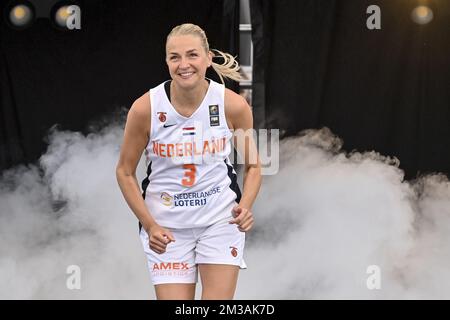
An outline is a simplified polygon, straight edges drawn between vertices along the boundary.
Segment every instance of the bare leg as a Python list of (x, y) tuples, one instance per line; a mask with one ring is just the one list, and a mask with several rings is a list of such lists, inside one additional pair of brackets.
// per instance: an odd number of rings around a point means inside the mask
[(233, 299), (237, 282), (239, 270), (239, 266), (218, 264), (198, 264), (202, 283), (202, 299), (207, 300), (229, 300)]
[(195, 291), (196, 283), (170, 283), (168, 284), (163, 284), (155, 285), (156, 296), (158, 300), (193, 300), (195, 297)]

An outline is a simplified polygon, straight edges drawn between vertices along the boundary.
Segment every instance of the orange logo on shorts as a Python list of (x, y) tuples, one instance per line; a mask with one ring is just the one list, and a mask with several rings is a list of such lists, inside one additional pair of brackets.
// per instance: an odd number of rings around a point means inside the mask
[(170, 262), (166, 263), (160, 262), (162, 263), (154, 263), (152, 272), (153, 271), (156, 270), (189, 270), (188, 263), (181, 263), (175, 262), (177, 263), (172, 263)]
[(234, 258), (235, 257), (238, 255), (237, 248), (232, 246), (229, 247), (233, 250), (231, 250), (231, 254)]

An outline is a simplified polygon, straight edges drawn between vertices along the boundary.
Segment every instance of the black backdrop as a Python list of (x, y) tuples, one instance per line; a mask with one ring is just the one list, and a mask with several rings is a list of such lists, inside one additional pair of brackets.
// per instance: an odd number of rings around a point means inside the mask
[[(277, 0), (250, 0), (255, 54), (253, 79), (254, 83), (254, 105), (258, 125), (284, 129), (285, 135), (292, 135), (306, 128), (328, 127), (344, 140), (344, 150), (375, 150), (383, 154), (399, 158), (401, 168), (405, 170), (408, 178), (414, 178), (417, 174), (436, 171), (448, 174), (450, 170), (450, 1), (426, 0), (434, 14), (434, 19), (427, 25), (421, 26), (411, 21), (410, 14), (414, 7), (425, 1), (382, 0)], [(381, 10), (381, 30), (369, 30), (366, 26), (368, 5), (378, 5)]]
[[(238, 0), (166, 0), (162, 1), (100, 0), (78, 1), (81, 11), (81, 30), (64, 32), (53, 27), (48, 19), (38, 18), (31, 27), (20, 31), (11, 29), (5, 22), (5, 9), (9, 2), (1, 0), (0, 8), (0, 170), (22, 163), (34, 162), (46, 149), (45, 137), (49, 128), (56, 124), (62, 129), (86, 132), (90, 122), (123, 107), (129, 108), (134, 100), (150, 88), (169, 78), (165, 63), (165, 38), (174, 26), (186, 22), (198, 24), (206, 31), (211, 48), (221, 49), (236, 55), (238, 51), (239, 5)], [(218, 80), (212, 72), (206, 75)], [(42, 0), (33, 0), (37, 5)]]

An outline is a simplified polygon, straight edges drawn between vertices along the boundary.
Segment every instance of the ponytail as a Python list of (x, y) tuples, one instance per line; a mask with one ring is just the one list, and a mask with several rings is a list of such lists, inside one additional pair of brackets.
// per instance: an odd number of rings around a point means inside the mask
[(239, 81), (243, 79), (239, 71), (240, 67), (238, 63), (235, 58), (231, 54), (222, 52), (222, 51), (215, 49), (211, 49), (214, 58), (220, 56), (223, 58), (224, 62), (220, 64), (213, 62), (212, 66), (214, 70), (220, 77), (222, 83), (224, 83), (224, 78), (231, 79), (235, 81)]

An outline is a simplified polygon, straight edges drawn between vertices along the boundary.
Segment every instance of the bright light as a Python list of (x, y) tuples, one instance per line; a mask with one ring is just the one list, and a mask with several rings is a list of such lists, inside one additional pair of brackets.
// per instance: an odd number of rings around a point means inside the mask
[(11, 24), (17, 27), (24, 27), (28, 25), (32, 20), (33, 16), (33, 12), (28, 6), (21, 4), (22, 5), (17, 5), (11, 9), (9, 16), (9, 21), (10, 19)]
[(62, 6), (56, 11), (55, 16), (55, 20), (57, 24), (61, 27), (66, 27), (66, 23), (68, 16), (69, 18), (68, 6)]
[(412, 11), (411, 16), (412, 20), (417, 23), (423, 25), (429, 23), (433, 18), (433, 12), (429, 7), (421, 5), (417, 7)]
[(18, 6), (13, 9), (13, 14), (16, 19), (23, 19), (25, 17), (26, 13), (26, 8), (25, 10), (23, 6)]

